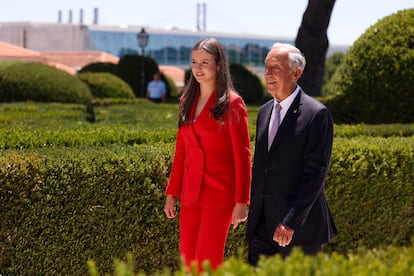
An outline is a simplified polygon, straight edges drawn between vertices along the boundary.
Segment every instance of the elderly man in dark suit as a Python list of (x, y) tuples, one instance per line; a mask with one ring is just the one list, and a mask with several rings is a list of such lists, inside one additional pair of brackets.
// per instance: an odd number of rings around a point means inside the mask
[(337, 232), (328, 207), (324, 190), (324, 183), (328, 171), (332, 149), (333, 133), (333, 122), (329, 110), (321, 103), (308, 95), (297, 85), (297, 81), (300, 77), (305, 67), (306, 61), (302, 53), (295, 47), (289, 44), (276, 43), (272, 47), (265, 60), (265, 69), (264, 76), (268, 92), (272, 95), (273, 99), (264, 104), (259, 110), (257, 119), (256, 140), (252, 176), (251, 199), (247, 226), (248, 254), (249, 264), (256, 265), (261, 255), (268, 255), (280, 254), (284, 257), (289, 255), (294, 247), (298, 246), (305, 254), (314, 255), (321, 251), (323, 244), (327, 243)]

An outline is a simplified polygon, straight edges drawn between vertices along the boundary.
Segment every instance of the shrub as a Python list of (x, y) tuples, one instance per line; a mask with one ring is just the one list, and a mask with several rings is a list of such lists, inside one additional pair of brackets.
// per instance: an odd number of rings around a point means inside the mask
[(114, 72), (116, 65), (116, 64), (109, 62), (94, 62), (96, 63), (91, 63), (86, 65), (79, 70), (78, 72), (81, 73), (91, 72), (98, 73), (98, 72), (103, 73), (114, 73)]
[[(163, 192), (169, 167), (172, 145), (166, 147), (146, 146), (142, 147), (126, 146), (92, 147), (40, 149), (35, 153), (10, 151), (0, 155), (1, 164), (0, 191), (1, 200), (0, 217), (7, 218), (8, 224), (1, 220), (0, 245), (0, 271), (6, 275), (28, 275), (32, 274), (45, 275), (85, 275), (87, 259), (93, 258), (98, 261), (102, 269), (109, 270), (112, 265), (112, 258), (124, 255), (131, 250), (148, 272), (160, 266), (173, 267), (178, 261), (178, 249), (175, 245), (178, 231), (177, 220), (171, 221), (166, 219), (162, 209), (164, 198)], [(37, 186), (22, 183), (37, 183)], [(40, 159), (42, 165), (36, 168)], [(3, 248), (4, 240), (7, 246)]]
[(411, 239), (414, 235), (414, 158), (414, 137), (377, 138), (371, 137), (355, 137), (353, 138), (335, 138), (330, 168), (326, 182), (326, 190), (329, 206), (332, 211), (335, 222), (338, 228), (339, 234), (325, 249), (343, 253), (350, 250), (355, 251), (360, 247), (373, 248), (388, 245), (402, 246), (409, 245)]
[(262, 99), (264, 95), (263, 91), (263, 87), (260, 80), (257, 75), (248, 70), (246, 67), (240, 64), (235, 64), (231, 63), (230, 66), (230, 70), (235, 88), (240, 94), (243, 98), (246, 103), (259, 103)]
[(13, 241), (19, 231), (15, 226), (16, 219), (24, 210), (23, 205), (29, 201), (31, 194), (39, 188), (41, 184), (41, 161), (37, 154), (33, 153), (23, 156), (14, 151), (1, 155), (0, 159), (1, 163), (0, 171), (2, 178), (0, 188), (0, 206), (1, 212), (0, 229), (0, 276), (2, 272), (1, 266), (10, 265), (9, 254), (13, 253)]
[[(230, 71), (232, 78), (233, 84), (235, 88), (243, 98), (245, 102), (251, 104), (256, 103), (261, 103), (263, 99), (264, 95), (264, 91), (263, 86), (258, 76), (250, 71), (244, 66), (240, 64), (230, 63)], [(185, 82), (186, 84), (192, 74), (191, 69), (185, 70)]]
[(93, 96), (99, 98), (135, 98), (135, 95), (132, 90), (130, 86), (120, 78), (110, 73), (79, 73), (78, 75), (81, 80), (87, 84)]
[[(119, 61), (115, 68), (115, 74), (128, 83), (133, 90), (135, 95), (138, 97), (145, 97), (146, 87), (149, 81), (151, 81), (154, 73), (158, 71), (158, 64), (151, 58), (142, 56), (134, 55), (124, 55)], [(142, 69), (142, 62), (144, 62), (144, 67), (145, 75), (144, 84), (141, 79)], [(168, 83), (166, 83), (167, 87), (167, 91), (169, 91)], [(144, 91), (140, 90), (144, 87)]]
[(87, 85), (85, 84), (77, 77), (45, 64), (34, 62), (17, 62), (0, 68), (0, 102), (23, 101), (30, 100), (40, 102), (53, 102), (76, 103), (86, 103), (93, 97)]
[(372, 123), (403, 123), (414, 122), (414, 9), (400, 11), (384, 18), (369, 28), (354, 44), (347, 52), (342, 65), (338, 68), (327, 87), (328, 94), (340, 95), (325, 102), (332, 112), (336, 122), (345, 122), (353, 123), (357, 122)]
[(323, 96), (327, 96), (329, 95), (329, 91), (327, 91), (326, 86), (332, 78), (332, 77), (337, 69), (342, 63), (345, 55), (345, 53), (341, 52), (335, 52), (325, 60), (325, 69), (323, 78), (322, 89), (322, 94)]
[[(28, 275), (35, 274), (62, 275), (85, 275), (87, 259), (95, 259), (101, 271), (108, 271), (112, 266), (112, 258), (125, 256), (126, 252), (132, 252), (136, 259), (136, 266), (146, 272), (153, 272), (165, 267), (176, 269), (180, 263), (179, 252), (178, 219), (168, 220), (163, 212), (164, 191), (172, 160), (174, 146), (173, 142), (148, 145), (120, 145), (64, 147), (46, 147), (29, 150), (0, 150), (0, 215), (1, 219), (0, 238), (0, 252), (0, 270), (6, 275)], [(340, 233), (323, 250), (343, 254), (356, 251), (363, 247), (370, 249), (385, 246), (408, 246), (414, 234), (414, 163), (413, 159), (414, 137), (380, 138), (361, 137), (352, 139), (336, 138), (331, 166), (326, 187), (329, 206)], [(230, 229), (226, 250), (226, 258), (239, 255), (245, 258), (246, 246), (245, 238), (246, 222), (235, 229)]]
[[(355, 275), (412, 275), (414, 268), (414, 244), (409, 247), (396, 247), (390, 246), (376, 250), (370, 250), (362, 249), (356, 254), (343, 255), (335, 254), (328, 255), (324, 254), (319, 254), (316, 256), (306, 256), (299, 250), (293, 250), (292, 254), (284, 259), (277, 255), (261, 259), (256, 267), (250, 266), (244, 259), (233, 257), (226, 261), (213, 272), (208, 264), (203, 265), (205, 272), (199, 274), (187, 272), (182, 264), (180, 271), (170, 271), (165, 269), (153, 275), (163, 276), (208, 275), (212, 276), (235, 275), (241, 276), (260, 275), (281, 275), (286, 276), (309, 275), (334, 275), (338, 276)], [(120, 276), (124, 276), (147, 275), (142, 273), (136, 273), (140, 267), (135, 265), (133, 255), (128, 253), (125, 261), (118, 258), (114, 258), (114, 273), (109, 275)], [(104, 275), (108, 274), (100, 274), (95, 261), (91, 260), (88, 263), (89, 271), (89, 275), (93, 276)]]
[(172, 97), (174, 102), (176, 102), (178, 97), (179, 97), (179, 92), (177, 87), (173, 79), (163, 73), (162, 72), (160, 78), (166, 83), (167, 89), (167, 99)]

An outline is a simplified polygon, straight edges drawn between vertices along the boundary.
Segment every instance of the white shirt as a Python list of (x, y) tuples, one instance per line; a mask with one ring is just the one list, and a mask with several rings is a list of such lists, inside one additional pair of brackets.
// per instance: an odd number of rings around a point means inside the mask
[(149, 93), (149, 98), (156, 99), (161, 99), (166, 92), (166, 87), (165, 83), (161, 80), (156, 80), (158, 81), (153, 80), (149, 82), (147, 86), (147, 90)]
[[(280, 102), (279, 103), (281, 107), (280, 112), (280, 124), (281, 124), (285, 116), (293, 101), (299, 92), (300, 88), (297, 84), (296, 88), (293, 93), (290, 94), (287, 98)], [(275, 99), (274, 101), (276, 101)]]

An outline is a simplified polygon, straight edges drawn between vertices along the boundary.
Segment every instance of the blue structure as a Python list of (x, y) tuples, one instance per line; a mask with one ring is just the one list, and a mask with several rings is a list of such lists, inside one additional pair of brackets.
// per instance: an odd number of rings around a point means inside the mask
[[(148, 44), (145, 48), (145, 55), (151, 57), (160, 65), (170, 65), (188, 68), (191, 61), (191, 49), (201, 39), (211, 37), (218, 39), (225, 47), (230, 62), (256, 68), (263, 68), (263, 61), (272, 44), (276, 42), (294, 43), (294, 39), (239, 33), (226, 33), (172, 29), (158, 29), (145, 26), (112, 26), (96, 24), (89, 25), (77, 24), (49, 23), (17, 22), (13, 23), (0, 23), (0, 41), (13, 44), (25, 48), (37, 51), (103, 51), (119, 57), (129, 54), (141, 54), (138, 42), (137, 35), (144, 27), (149, 36)], [(335, 52), (345, 52), (348, 47), (331, 45), (328, 50), (328, 54)]]
[[(159, 64), (189, 67), (192, 47), (200, 40), (207, 37), (214, 37), (220, 41), (224, 46), (228, 55), (230, 62), (257, 67), (262, 67), (264, 58), (272, 44), (277, 41), (280, 42), (293, 43), (293, 40), (272, 38), (263, 36), (242, 35), (195, 31), (171, 30), (165, 30), (144, 28), (149, 35), (149, 41), (145, 51), (146, 55), (154, 59)], [(137, 42), (137, 34), (141, 28), (120, 27), (115, 29), (91, 25), (88, 29), (90, 40), (93, 46), (94, 50), (107, 52), (120, 57), (126, 54), (135, 54), (139, 53), (139, 48)]]

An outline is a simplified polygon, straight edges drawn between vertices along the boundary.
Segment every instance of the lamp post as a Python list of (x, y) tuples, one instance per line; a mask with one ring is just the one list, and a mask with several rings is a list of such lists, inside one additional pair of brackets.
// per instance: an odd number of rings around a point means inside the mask
[(141, 61), (141, 88), (140, 95), (141, 97), (145, 97), (145, 65), (144, 67), (145, 60), (144, 55), (145, 51), (145, 47), (147, 46), (149, 38), (149, 36), (146, 32), (144, 28), (142, 28), (140, 32), (137, 35), (138, 45), (141, 49), (141, 56), (142, 54)]

